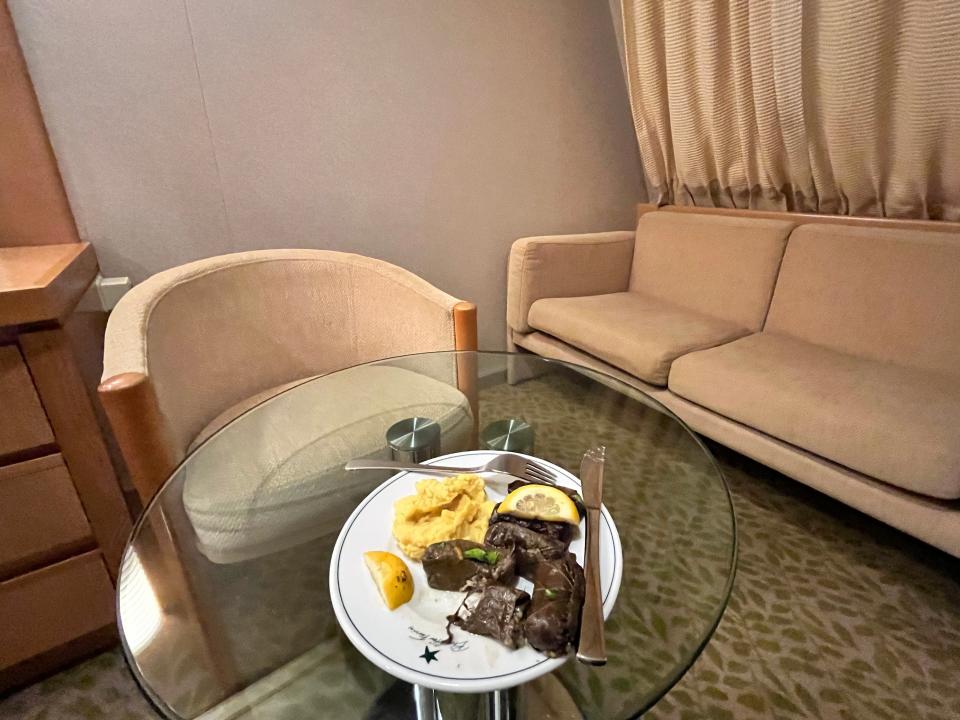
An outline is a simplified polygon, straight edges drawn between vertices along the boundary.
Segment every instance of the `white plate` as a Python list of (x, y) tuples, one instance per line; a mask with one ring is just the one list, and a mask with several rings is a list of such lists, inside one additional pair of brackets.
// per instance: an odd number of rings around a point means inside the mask
[[(408, 682), (448, 692), (479, 693), (520, 685), (560, 667), (568, 658), (549, 658), (528, 646), (511, 650), (492, 639), (475, 635), (454, 626), (454, 642), (448, 646), (439, 642), (446, 637), (446, 616), (456, 610), (465, 594), (430, 589), (422, 565), (404, 557), (392, 535), (393, 507), (396, 500), (414, 493), (416, 482), (428, 476), (404, 471), (388, 479), (365, 498), (346, 521), (333, 550), (330, 569), (330, 590), (335, 614), (346, 636), (367, 659), (389, 674)], [(414, 599), (392, 612), (385, 607), (362, 558), (369, 550), (387, 550), (405, 558), (414, 578)], [(621, 545), (615, 524), (605, 506), (601, 510), (600, 576), (605, 618), (612, 612), (621, 581), (623, 562)], [(486, 463), (498, 453), (491, 451), (471, 451), (434, 458), (429, 464), (445, 466), (471, 466)], [(538, 458), (532, 458), (555, 471), (560, 485), (579, 490), (579, 479), (559, 467)], [(583, 565), (585, 545), (583, 522), (569, 549)], [(507, 482), (487, 482), (488, 498), (497, 501), (504, 497)], [(530, 592), (530, 583), (521, 579), (519, 587)]]

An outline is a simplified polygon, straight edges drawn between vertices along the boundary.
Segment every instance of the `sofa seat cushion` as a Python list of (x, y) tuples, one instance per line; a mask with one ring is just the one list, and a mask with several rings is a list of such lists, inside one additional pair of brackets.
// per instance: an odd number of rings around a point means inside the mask
[(452, 379), (446, 380), (396, 366), (357, 366), (319, 379), (270, 399), (266, 406), (237, 418), (228, 432), (212, 435), (201, 450), (183, 465), (183, 506), (196, 534), (200, 551), (214, 563), (234, 563), (272, 553), (338, 530), (343, 521), (374, 485), (370, 473), (347, 473), (342, 466), (349, 459), (364, 456), (390, 457), (384, 433), (396, 421), (415, 416), (432, 418), (441, 425), (441, 452), (465, 451), (474, 424), (469, 402)]
[(721, 344), (748, 334), (746, 328), (634, 292), (623, 292), (595, 296), (540, 299), (532, 305), (529, 315), (529, 325), (585, 351), (649, 383), (662, 386), (666, 384), (671, 363), (679, 356), (692, 351)]
[(937, 498), (952, 499), (960, 497), (960, 380), (950, 376), (857, 357), (786, 336), (764, 333), (747, 336), (727, 345), (689, 354), (673, 362), (668, 388), (676, 394), (724, 416), (837, 463), (904, 489)]

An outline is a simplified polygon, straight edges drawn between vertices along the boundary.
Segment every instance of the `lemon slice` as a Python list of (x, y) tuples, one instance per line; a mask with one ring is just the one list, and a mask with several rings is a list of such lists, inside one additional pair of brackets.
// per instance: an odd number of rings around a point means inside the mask
[(364, 553), (364, 560), (373, 578), (388, 609), (393, 610), (412, 599), (414, 589), (412, 576), (404, 561), (399, 557), (389, 552), (383, 551), (372, 551)]
[(555, 522), (563, 522), (575, 525), (579, 524), (580, 518), (575, 504), (569, 496), (557, 488), (544, 485), (532, 484), (523, 486), (508, 494), (498, 507), (497, 512), (503, 514), (525, 519), (534, 519)]

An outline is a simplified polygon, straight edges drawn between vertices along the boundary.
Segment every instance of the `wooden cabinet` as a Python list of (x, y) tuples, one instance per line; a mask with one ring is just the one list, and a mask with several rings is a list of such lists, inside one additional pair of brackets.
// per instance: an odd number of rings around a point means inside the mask
[(0, 414), (0, 459), (17, 455), (45, 445), (53, 445), (54, 437), (18, 347), (14, 345), (0, 346)]
[(97, 260), (91, 246), (79, 237), (5, 0), (0, 0), (0, 694), (115, 641), (113, 580), (131, 521), (80, 370), (88, 358), (74, 350), (65, 332), (78, 301), (97, 275)]
[(96, 260), (86, 242), (38, 247), (0, 248), (0, 692), (25, 683), (115, 642), (114, 581), (130, 525), (130, 516), (78, 365), (78, 356), (64, 328), (81, 294), (96, 276)]
[(96, 544), (91, 528), (75, 487), (60, 454), (56, 453), (24, 462), (0, 468), (0, 581), (45, 564), (61, 560), (79, 552), (95, 548)]
[(4, 620), (0, 630), (0, 680), (12, 685), (31, 680), (34, 673), (30, 672), (40, 659), (55, 667), (64, 655), (73, 657), (79, 645), (88, 651), (113, 641), (114, 607), (112, 582), (99, 552), (91, 551), (0, 583), (0, 615)]

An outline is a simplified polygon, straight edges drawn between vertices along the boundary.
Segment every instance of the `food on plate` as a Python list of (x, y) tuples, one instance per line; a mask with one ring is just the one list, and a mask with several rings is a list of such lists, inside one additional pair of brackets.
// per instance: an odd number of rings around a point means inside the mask
[[(557, 485), (552, 487), (554, 487), (564, 493), (574, 501), (581, 519), (585, 516), (585, 508), (582, 497), (577, 490)], [(508, 494), (523, 486), (533, 484), (529, 481), (523, 480), (514, 480), (508, 486)]]
[(515, 554), (467, 540), (451, 540), (430, 544), (422, 557), (422, 563), (430, 588), (451, 591), (465, 591), (486, 586), (490, 584), (512, 584), (515, 578)]
[[(541, 534), (556, 538), (565, 542), (569, 543), (575, 531), (575, 526), (568, 523), (550, 522), (540, 520), (520, 518), (512, 515), (502, 514), (495, 508), (489, 520), (489, 526), (499, 522), (508, 522), (516, 524)], [(571, 498), (576, 505), (581, 519), (585, 514), (582, 499), (575, 490), (556, 486)], [(513, 492), (520, 487), (531, 484), (526, 481), (518, 480), (511, 483), (508, 487), (508, 493)]]
[(519, 518), (508, 515), (500, 515), (495, 508), (489, 520), (488, 527), (491, 527), (497, 523), (503, 522), (515, 524), (539, 534), (559, 540), (565, 543), (569, 543), (573, 536), (575, 527), (567, 523), (549, 522)]
[(498, 522), (490, 526), (484, 541), (489, 545), (500, 548), (514, 548), (517, 556), (517, 574), (531, 581), (537, 564), (545, 561), (560, 560), (566, 555), (569, 542), (537, 532), (510, 522)]
[(568, 494), (553, 486), (534, 484), (525, 484), (510, 492), (497, 508), (497, 513), (525, 519), (567, 523), (573, 525), (579, 524), (580, 516), (576, 504)]
[[(476, 600), (477, 593), (468, 597), (455, 614), (449, 617), (450, 622), (469, 632), (494, 638), (509, 648), (514, 649), (524, 645), (523, 626), (523, 615), (531, 597), (525, 592), (513, 587), (498, 585), (492, 585), (485, 588)], [(468, 602), (473, 598), (477, 601), (469, 608)]]
[(382, 551), (369, 551), (364, 554), (364, 560), (388, 609), (393, 610), (412, 599), (414, 588), (413, 578), (405, 562), (399, 557), (390, 552)]
[(425, 479), (417, 482), (415, 494), (402, 498), (395, 503), (394, 512), (393, 534), (402, 551), (410, 558), (418, 561), (422, 558), (427, 547), (434, 543), (448, 540), (461, 539), (481, 542), (486, 532), (493, 505), (487, 498), (483, 479), (476, 475), (463, 474), (441, 480)]
[[(396, 500), (393, 534), (402, 552), (422, 564), (430, 588), (467, 593), (457, 611), (448, 617), (448, 642), (452, 641), (451, 626), (492, 638), (512, 649), (527, 644), (553, 658), (568, 653), (576, 642), (584, 593), (584, 572), (568, 548), (581, 519), (579, 496), (572, 490), (518, 481), (510, 484), (507, 497), (495, 507), (487, 498), (483, 479), (475, 475), (459, 475), (443, 480), (427, 479), (417, 482), (415, 494)], [(367, 561), (391, 610), (412, 597), (412, 579), (399, 557), (386, 553), (366, 553)], [(383, 562), (400, 562), (410, 583), (408, 595), (399, 600), (391, 593), (390, 575), (378, 574)], [(533, 596), (514, 586), (518, 575), (534, 583)]]
[(530, 645), (550, 657), (557, 657), (567, 654), (576, 643), (585, 591), (584, 573), (573, 554), (568, 553), (562, 560), (538, 562), (533, 573), (534, 588), (531, 603), (523, 623), (523, 633)]

